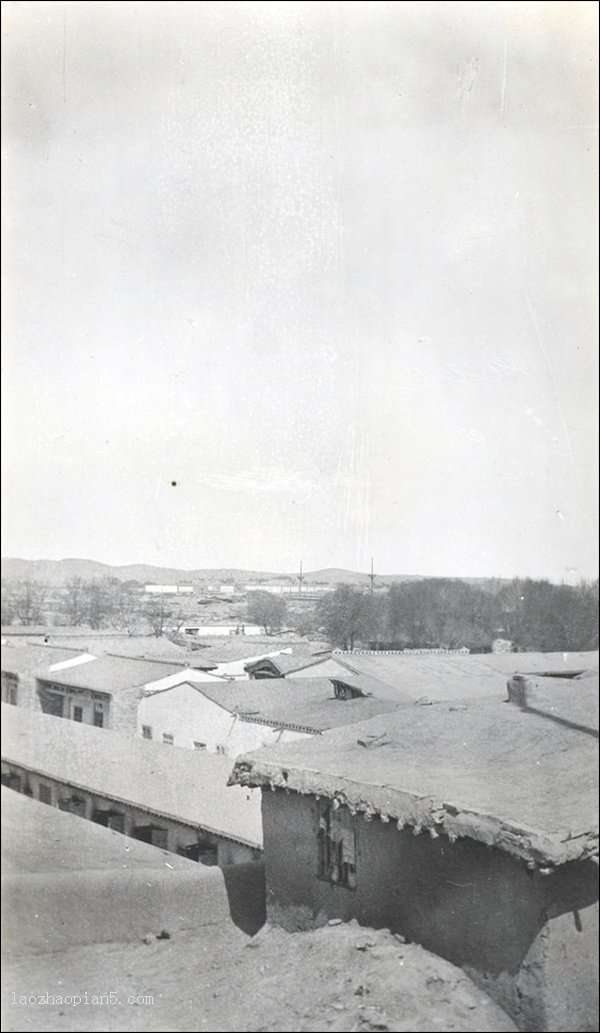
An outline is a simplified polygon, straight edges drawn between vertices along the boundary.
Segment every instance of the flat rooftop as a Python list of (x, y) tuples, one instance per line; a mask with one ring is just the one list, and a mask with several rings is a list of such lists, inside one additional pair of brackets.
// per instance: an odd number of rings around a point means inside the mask
[(570, 653), (536, 653), (478, 654), (462, 655), (449, 653), (429, 654), (359, 651), (351, 653), (336, 652), (331, 656), (339, 668), (339, 675), (331, 675), (378, 697), (402, 700), (408, 697), (414, 700), (424, 697), (432, 701), (456, 700), (471, 698), (504, 697), (508, 677), (516, 673), (578, 673), (598, 666), (598, 652)]
[[(78, 635), (66, 635), (60, 634), (61, 629), (55, 629), (54, 633), (47, 635), (48, 643), (75, 648), (86, 648), (96, 655), (107, 654), (119, 655), (137, 658), (185, 662), (191, 649), (173, 642), (165, 636), (143, 635), (133, 635), (110, 633), (92, 632), (87, 636), (83, 628)], [(36, 641), (34, 637), (28, 641)]]
[(6, 761), (77, 788), (163, 816), (255, 848), (262, 847), (262, 828), (259, 793), (226, 784), (233, 764), (227, 757), (205, 754), (135, 738), (126, 739), (109, 731), (16, 707), (2, 703), (2, 759)]
[(78, 871), (128, 869), (189, 870), (190, 866), (197, 867), (195, 862), (137, 840), (37, 801), (3, 786), (1, 790), (2, 815), (2, 850), (3, 874), (44, 873)]
[[(326, 678), (284, 679), (270, 678), (262, 680), (242, 680), (237, 682), (203, 681), (185, 683), (231, 713), (240, 715), (241, 720), (259, 722), (275, 727), (318, 733), (331, 728), (366, 720), (374, 715), (397, 710), (395, 702), (373, 698), (362, 698), (347, 700), (335, 699), (332, 682)], [(167, 693), (173, 689), (147, 690), (146, 696)]]
[(354, 809), (369, 812), (414, 828), (456, 836), (467, 836), (536, 863), (554, 865), (587, 857), (597, 852), (598, 676), (544, 683), (538, 689), (533, 710), (521, 709), (513, 703), (491, 699), (398, 708), (395, 712), (294, 743), (269, 747), (237, 758), (233, 777), (239, 784), (277, 788), (334, 798)]
[(144, 685), (167, 677), (185, 670), (186, 665), (180, 662), (137, 659), (115, 656), (103, 655), (94, 660), (68, 669), (52, 672), (48, 679), (60, 685), (110, 693)]
[[(57, 647), (49, 645), (14, 645), (10, 644), (1, 646), (1, 668), (3, 672), (25, 675), (32, 674), (37, 671), (47, 671), (52, 665), (65, 662), (86, 654), (84, 649)], [(58, 677), (60, 672), (56, 672)]]

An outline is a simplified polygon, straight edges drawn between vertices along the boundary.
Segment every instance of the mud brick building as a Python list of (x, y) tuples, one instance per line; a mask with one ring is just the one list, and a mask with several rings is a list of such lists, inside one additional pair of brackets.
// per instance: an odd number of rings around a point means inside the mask
[(312, 928), (335, 918), (391, 929), (462, 967), (511, 1014), (521, 1029), (534, 1031), (597, 1030), (598, 826), (597, 821), (597, 672), (573, 678), (512, 678), (509, 699), (445, 702), (407, 708), (301, 742), (269, 747), (237, 759), (233, 779), (243, 786), (261, 787), (268, 916), (288, 930)]

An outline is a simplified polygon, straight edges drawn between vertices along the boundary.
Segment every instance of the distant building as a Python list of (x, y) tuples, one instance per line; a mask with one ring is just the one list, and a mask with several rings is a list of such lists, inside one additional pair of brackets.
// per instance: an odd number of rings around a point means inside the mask
[(301, 588), (296, 579), (287, 583), (257, 583), (247, 584), (243, 586), (244, 593), (263, 592), (278, 595), (296, 595), (300, 594), (310, 596), (314, 596), (332, 591), (332, 586), (319, 584), (314, 584), (304, 581)]
[(195, 637), (210, 636), (260, 636), (264, 634), (264, 629), (258, 625), (240, 622), (219, 625), (203, 624), (197, 621), (185, 621), (176, 628), (177, 633), (182, 635)]
[(510, 700), (475, 700), (410, 707), (302, 741), (267, 748), (238, 758), (233, 777), (241, 786), (261, 787), (268, 919), (290, 930), (305, 929), (337, 919), (390, 929), (463, 967), (513, 1018), (520, 1029), (552, 1031), (597, 1029), (598, 828), (597, 823), (597, 672), (566, 679), (518, 678), (511, 681)]
[(265, 592), (270, 594), (283, 595), (287, 595), (296, 590), (297, 590), (297, 585), (291, 582), (287, 583), (278, 583), (274, 584), (264, 583), (254, 583), (242, 585), (244, 593)]
[(513, 644), (511, 640), (499, 637), (494, 639), (492, 642), (492, 653), (509, 653), (513, 651)]
[(151, 583), (144, 586), (144, 591), (146, 594), (163, 595), (190, 595), (194, 593), (194, 587), (190, 584), (153, 584)]

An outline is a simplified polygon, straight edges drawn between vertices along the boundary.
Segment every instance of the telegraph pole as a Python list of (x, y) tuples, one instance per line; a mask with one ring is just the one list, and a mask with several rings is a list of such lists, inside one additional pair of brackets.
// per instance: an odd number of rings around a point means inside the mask
[(371, 559), (371, 570), (369, 575), (370, 587), (370, 591), (372, 595), (374, 591), (374, 583), (376, 575), (374, 573), (373, 560), (373, 556)]
[(298, 579), (299, 585), (299, 594), (301, 594), (302, 590), (302, 584), (305, 578), (304, 579), (303, 570), (303, 563), (301, 560), (300, 565), (300, 567)]

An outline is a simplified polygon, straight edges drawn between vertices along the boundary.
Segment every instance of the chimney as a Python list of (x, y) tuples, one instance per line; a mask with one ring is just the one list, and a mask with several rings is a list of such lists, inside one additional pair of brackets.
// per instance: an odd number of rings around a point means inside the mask
[(507, 686), (509, 701), (523, 709), (527, 708), (528, 704), (527, 698), (529, 685), (526, 675), (517, 674), (508, 680)]

